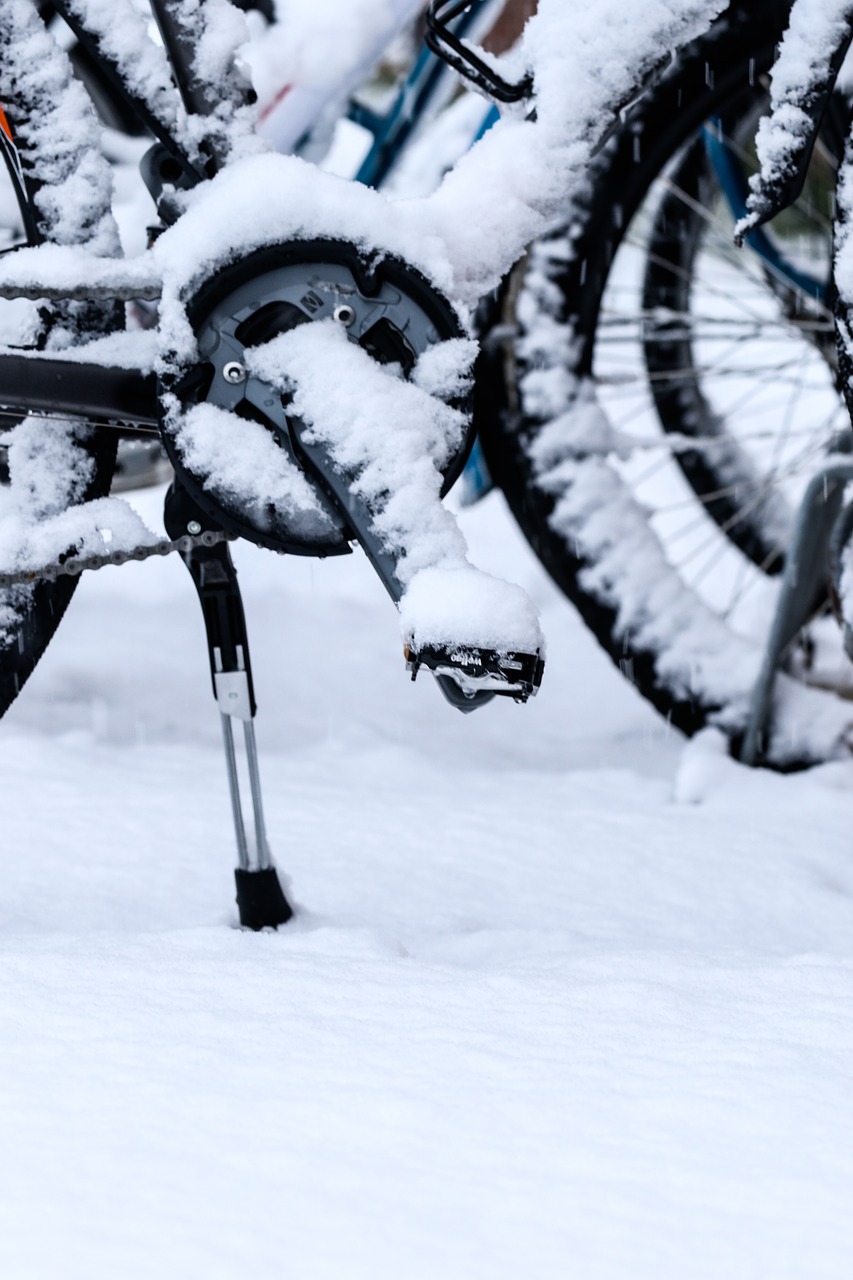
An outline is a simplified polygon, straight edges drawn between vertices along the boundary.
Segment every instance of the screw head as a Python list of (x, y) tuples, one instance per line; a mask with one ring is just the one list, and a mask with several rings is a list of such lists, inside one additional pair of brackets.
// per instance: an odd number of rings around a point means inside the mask
[(190, 520), (187, 525), (187, 532), (192, 536), (196, 536), (202, 532), (202, 526), (197, 520)]
[(245, 381), (247, 376), (245, 367), (240, 363), (236, 361), (230, 361), (223, 366), (223, 376), (226, 381), (232, 385), (236, 385)]
[(350, 327), (356, 319), (356, 313), (354, 308), (350, 304), (342, 303), (334, 307), (333, 318), (345, 327)]

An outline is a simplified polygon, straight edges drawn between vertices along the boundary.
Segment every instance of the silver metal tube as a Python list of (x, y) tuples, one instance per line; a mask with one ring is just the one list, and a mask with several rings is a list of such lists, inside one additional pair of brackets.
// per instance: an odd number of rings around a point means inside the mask
[(250, 870), (250, 861), (243, 818), (231, 717), (221, 713), (222, 727), (232, 808), (238, 851), (239, 866), (243, 870)]
[(244, 720), (244, 727), (246, 752), (252, 799), (257, 859), (259, 869), (265, 869), (271, 866), (272, 860), (267, 840), (263, 810), (257, 750), (253, 720)]

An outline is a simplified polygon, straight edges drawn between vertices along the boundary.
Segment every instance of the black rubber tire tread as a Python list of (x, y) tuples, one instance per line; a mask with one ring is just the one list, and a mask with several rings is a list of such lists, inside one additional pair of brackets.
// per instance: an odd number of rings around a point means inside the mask
[[(628, 116), (625, 124), (594, 164), (581, 206), (571, 210), (571, 255), (551, 278), (558, 286), (564, 305), (558, 319), (570, 325), (578, 341), (573, 370), (580, 378), (591, 374), (597, 321), (610, 268), (627, 229), (651, 185), (702, 123), (742, 93), (761, 71), (770, 67), (790, 9), (789, 0), (767, 0), (763, 3), (734, 3), (704, 37), (684, 49), (668, 73)], [(509, 355), (512, 340), (496, 329), (498, 340), (485, 340), (476, 382), (475, 417), (491, 475), (503, 490), (511, 510), (536, 555), (616, 665), (656, 709), (686, 735), (695, 734), (721, 711), (720, 705), (695, 692), (672, 686), (658, 668), (658, 654), (618, 628), (618, 608), (584, 587), (584, 571), (593, 566), (551, 524), (556, 498), (539, 483), (527, 445), (541, 423), (524, 419), (514, 383), (515, 367)], [(514, 285), (511, 276), (492, 307), (490, 321), (506, 327), (506, 301)], [(739, 730), (730, 728), (736, 745)]]

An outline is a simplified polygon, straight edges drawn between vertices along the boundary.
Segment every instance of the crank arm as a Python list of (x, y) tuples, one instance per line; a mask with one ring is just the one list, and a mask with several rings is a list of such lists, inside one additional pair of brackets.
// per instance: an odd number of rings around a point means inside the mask
[[(351, 480), (336, 467), (327, 448), (321, 443), (306, 443), (294, 418), (288, 417), (293, 442), (302, 462), (328, 494), (335, 506), (345, 517), (353, 533), (395, 605), (399, 605), (405, 590), (396, 572), (397, 557), (390, 554), (372, 529), (372, 515), (366, 505), (351, 489)], [(434, 671), (439, 689), (450, 704), (466, 713), (479, 708), (491, 700), (494, 692), (469, 682), (465, 686), (457, 679), (450, 651), (443, 654), (444, 662), (441, 670), (427, 662), (420, 664), (408, 647), (404, 650), (407, 668), (415, 680), (419, 666), (424, 665)]]
[[(464, 712), (475, 710), (496, 696), (508, 696), (523, 703), (536, 692), (541, 682), (544, 665), (540, 655), (497, 651), (461, 644), (422, 646), (418, 651), (408, 644), (404, 650), (407, 669), (415, 680), (421, 667), (433, 673), (445, 698), (455, 707)], [(395, 604), (401, 601), (404, 591), (396, 570), (398, 557), (391, 555), (373, 531), (371, 512), (358, 495), (352, 492), (351, 481), (335, 464), (323, 443), (306, 443), (293, 418), (289, 418), (292, 438), (305, 463), (328, 492), (344, 515), (373, 567)]]
[(388, 552), (383, 543), (372, 530), (372, 514), (364, 502), (351, 489), (352, 480), (346, 473), (337, 468), (326, 446), (321, 443), (306, 443), (301, 432), (301, 425), (293, 417), (287, 416), (291, 437), (302, 462), (329, 495), (333, 506), (346, 520), (354, 536), (362, 547), (372, 566), (395, 604), (399, 604), (405, 590), (396, 573), (397, 557)]

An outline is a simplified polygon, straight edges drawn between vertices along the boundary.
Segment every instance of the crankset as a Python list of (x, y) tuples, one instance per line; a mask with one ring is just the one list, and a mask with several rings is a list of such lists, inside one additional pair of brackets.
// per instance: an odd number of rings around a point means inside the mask
[[(286, 354), (266, 365), (264, 353), (293, 331), (322, 321), (333, 326), (317, 336), (323, 360), (310, 366), (322, 400), (340, 385), (352, 344), (366, 354), (354, 364), (365, 376), (360, 393), (357, 374), (351, 372), (354, 419), (360, 394), (383, 403), (388, 387), (377, 385), (371, 363), (386, 367), (390, 383), (412, 381), (423, 400), (421, 357), (442, 343), (467, 338), (453, 308), (420, 272), (394, 256), (366, 257), (351, 244), (329, 239), (266, 246), (218, 272), (185, 306), (196, 340), (196, 357), (162, 380), (163, 436), (178, 483), (202, 514), (184, 529), (175, 524), (171, 536), (219, 530), (281, 553), (320, 556), (344, 554), (357, 539), (396, 605), (407, 591), (399, 568), (411, 551), (405, 518), (394, 526), (394, 538), (383, 537), (381, 514), (395, 495), (391, 480), (374, 480), (396, 472), (393, 439), (382, 429), (383, 453), (349, 466), (320, 433), (294, 411), (296, 382), (288, 374)], [(449, 702), (467, 712), (500, 694), (524, 701), (537, 690), (543, 672), (539, 649), (517, 653), (518, 642), (495, 648), (481, 647), (463, 619), (459, 634), (440, 638), (412, 633), (405, 655), (413, 679), (421, 667), (431, 671)], [(454, 443), (441, 452), (441, 465), (431, 458), (444, 494), (463, 469), (472, 438), (465, 376), (447, 379), (442, 402), (460, 424)], [(433, 545), (434, 525), (420, 520), (418, 556)], [(362, 481), (371, 466), (371, 487)]]
[[(202, 287), (185, 308), (197, 340), (198, 358), (188, 367), (178, 367), (164, 383), (163, 440), (179, 481), (203, 511), (223, 530), (275, 551), (319, 557), (346, 553), (356, 538), (374, 560), (369, 513), (359, 513), (325, 459), (301, 440), (301, 423), (289, 412), (288, 397), (248, 371), (245, 353), (299, 326), (330, 319), (379, 364), (394, 365), (408, 379), (421, 355), (438, 342), (464, 335), (453, 308), (419, 272), (394, 256), (368, 259), (348, 242), (315, 240), (266, 247), (225, 268)], [(471, 441), (471, 432), (443, 470), (446, 491), (461, 472)], [(256, 473), (234, 481), (234, 468), (221, 466), (222, 450), (256, 465)], [(229, 416), (201, 417), (190, 445), (183, 425), (189, 412), (204, 405)]]

